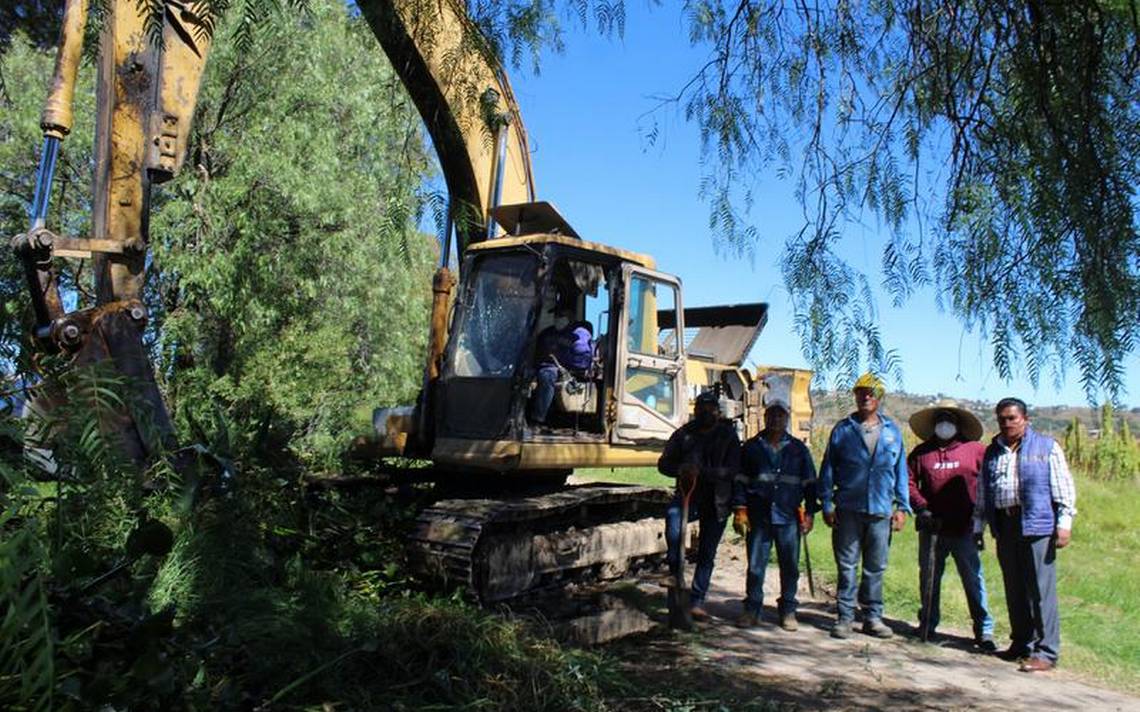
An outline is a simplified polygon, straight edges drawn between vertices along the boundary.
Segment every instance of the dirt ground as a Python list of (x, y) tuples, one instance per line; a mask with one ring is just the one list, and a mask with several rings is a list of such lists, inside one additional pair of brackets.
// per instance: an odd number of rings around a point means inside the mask
[[(776, 566), (769, 566), (764, 624), (757, 629), (739, 630), (732, 624), (740, 612), (745, 566), (742, 547), (725, 544), (721, 547), (707, 605), (713, 619), (693, 633), (675, 634), (658, 625), (650, 634), (614, 644), (628, 664), (626, 672), (644, 689), (659, 689), (663, 696), (674, 696), (674, 691), (697, 690), (710, 703), (719, 698), (725, 708), (821, 710), (873, 709), (896, 710), (1079, 710), (1087, 711), (1140, 710), (1140, 698), (1093, 686), (1062, 667), (1049, 673), (1019, 673), (1016, 664), (974, 651), (969, 632), (947, 630), (938, 644), (924, 644), (911, 634), (911, 622), (887, 619), (897, 635), (891, 640), (878, 640), (856, 631), (847, 641), (829, 638), (834, 606), (824, 594), (813, 601), (806, 590), (800, 590), (800, 629), (792, 634), (775, 626)], [(661, 588), (644, 583), (639, 590), (657, 606), (659, 621), (665, 598)], [(629, 700), (631, 708), (660, 709), (660, 701), (651, 695), (641, 700)], [(801, 589), (806, 589), (806, 578), (801, 577)]]

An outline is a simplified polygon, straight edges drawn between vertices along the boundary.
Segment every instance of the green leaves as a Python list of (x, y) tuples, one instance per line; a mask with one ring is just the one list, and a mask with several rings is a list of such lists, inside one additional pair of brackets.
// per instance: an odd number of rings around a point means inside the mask
[[(19, 704), (21, 708), (35, 710), (50, 709), (55, 680), (54, 649), (48, 608), (39, 567), (44, 553), (38, 538), (36, 522), (23, 519), (28, 514), (17, 509), (22, 497), (5, 500), (5, 509), (0, 515), (0, 704)], [(7, 485), (14, 485), (12, 474), (5, 465), (0, 464)]]
[(215, 421), (216, 410), (237, 425), (229, 444), (237, 453), (255, 455), (288, 449), (291, 457), (331, 467), (355, 430), (367, 427), (370, 408), (411, 399), (418, 387), (426, 329), (434, 241), (415, 231), (414, 223), (424, 202), (417, 190), (429, 165), (416, 114), (366, 26), (338, 3), (313, 1), (305, 18), (284, 14), (255, 34), (248, 50), (222, 26), (200, 100), (188, 170), (158, 197), (151, 227), (158, 277), (154, 298), (159, 350), (177, 421), (190, 431)]
[(832, 331), (863, 328), (859, 300), (839, 292), (851, 286), (841, 259), (821, 261), (819, 253), (835, 254), (843, 238), (843, 225), (868, 211), (881, 220), (884, 234), (883, 284), (897, 305), (929, 282), (965, 325), (990, 334), (997, 368), (1007, 379), (1020, 361), (1034, 383), (1046, 368), (1058, 374), (1074, 356), (1089, 397), (1121, 395), (1123, 358), (1133, 352), (1140, 319), (1140, 234), (1136, 212), (1140, 139), (1140, 37), (1136, 2), (1006, 3), (759, 4), (706, 0), (686, 3), (693, 43), (710, 46), (711, 58), (680, 96), (706, 144), (702, 188), (717, 243), (744, 252), (758, 239), (770, 239), (724, 204), (743, 205), (771, 164), (793, 175), (806, 220), (802, 233), (787, 240), (787, 279), (807, 353), (818, 369), (840, 368), (844, 355), (833, 348)]

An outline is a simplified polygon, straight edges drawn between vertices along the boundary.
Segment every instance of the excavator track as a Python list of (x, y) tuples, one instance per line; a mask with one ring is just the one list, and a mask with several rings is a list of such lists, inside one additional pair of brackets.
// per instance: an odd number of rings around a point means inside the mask
[(460, 586), (483, 604), (505, 602), (542, 590), (584, 580), (614, 579), (645, 563), (661, 559), (666, 551), (663, 518), (670, 496), (666, 490), (642, 486), (582, 485), (540, 495), (493, 499), (462, 498), (442, 500), (420, 513), (411, 537), (411, 560), (418, 571), (449, 586)]

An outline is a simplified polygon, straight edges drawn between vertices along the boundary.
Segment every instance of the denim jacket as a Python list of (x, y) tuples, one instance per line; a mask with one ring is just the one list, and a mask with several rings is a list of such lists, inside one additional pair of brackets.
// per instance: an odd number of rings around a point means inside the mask
[(816, 473), (810, 452), (802, 442), (784, 432), (782, 448), (776, 458), (770, 447), (757, 434), (743, 445), (741, 474), (736, 479), (733, 489), (733, 507), (748, 506), (770, 510), (770, 520), (773, 525), (785, 525), (797, 522), (796, 511), (802, 502), (807, 512), (813, 514), (819, 510)]
[(837, 508), (881, 516), (889, 516), (895, 509), (909, 512), (908, 474), (902, 432), (892, 419), (880, 414), (882, 426), (873, 458), (869, 453), (863, 440), (860, 423), (850, 416), (840, 421), (832, 430), (820, 470), (820, 498), (824, 513), (831, 513)]

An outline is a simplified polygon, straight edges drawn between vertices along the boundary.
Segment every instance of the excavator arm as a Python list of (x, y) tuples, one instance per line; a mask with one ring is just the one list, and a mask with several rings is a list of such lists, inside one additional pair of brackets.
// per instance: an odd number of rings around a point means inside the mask
[[(59, 236), (46, 228), (52, 179), (61, 143), (71, 128), (72, 103), (89, 0), (66, 0), (54, 79), (41, 121), (44, 137), (29, 230), (13, 239), (13, 247), (24, 264), (39, 343), (47, 350), (66, 352), (76, 365), (109, 360), (135, 389), (160, 440), (169, 440), (172, 429), (140, 336), (148, 318), (142, 299), (146, 265), (150, 187), (176, 176), (184, 159), (214, 20), (199, 14), (206, 5), (195, 0), (163, 0), (160, 5), (129, 0), (109, 0), (100, 42), (91, 236)], [(450, 215), (460, 255), (468, 245), (491, 236), (493, 209), (501, 203), (530, 202), (535, 190), (525, 132), (517, 105), (501, 67), (458, 0), (362, 0), (357, 3), (415, 102), (436, 147), (450, 196)], [(96, 306), (65, 314), (60, 296), (54, 257), (89, 258), (93, 265)], [(455, 280), (446, 268), (449, 253), (445, 247), (440, 271), (436, 274), (427, 381), (434, 380), (446, 337), (447, 311)], [(137, 417), (122, 415), (106, 426), (118, 432), (129, 455), (141, 463), (153, 454), (154, 434), (144, 433)], [(161, 42), (155, 40), (156, 22), (161, 22)]]
[(498, 205), (533, 202), (535, 190), (527, 138), (520, 111), (502, 67), (459, 0), (362, 0), (358, 5), (413, 100), (432, 139), (448, 189), (460, 257), (468, 245), (491, 236), (493, 228), (491, 213)]

